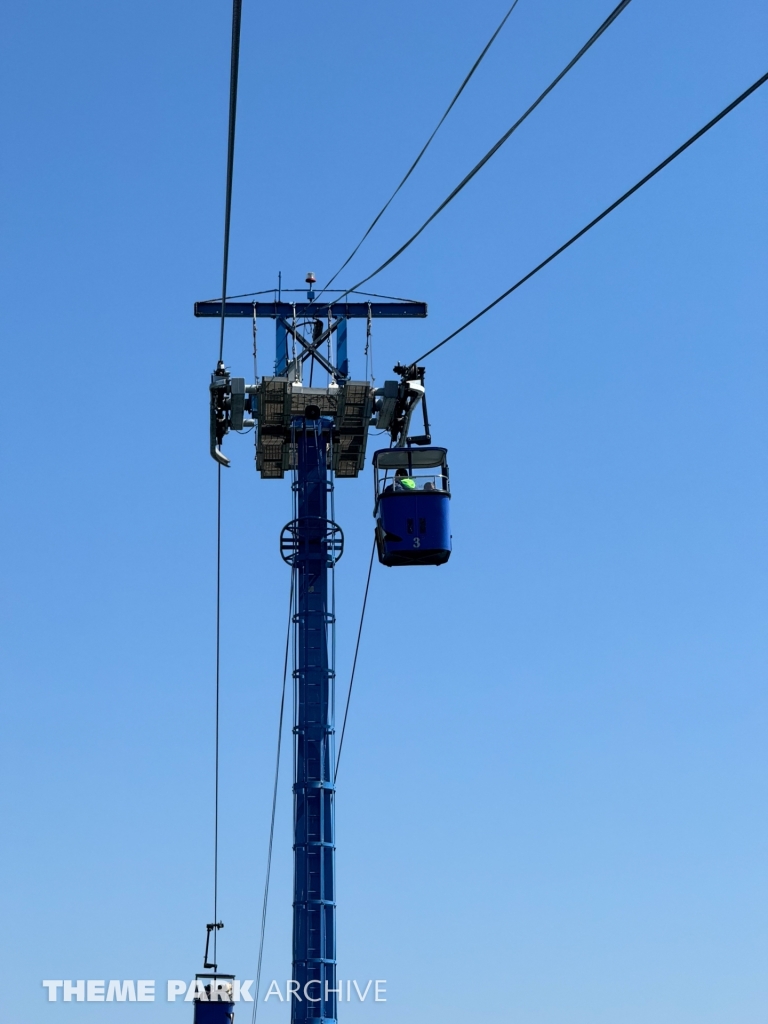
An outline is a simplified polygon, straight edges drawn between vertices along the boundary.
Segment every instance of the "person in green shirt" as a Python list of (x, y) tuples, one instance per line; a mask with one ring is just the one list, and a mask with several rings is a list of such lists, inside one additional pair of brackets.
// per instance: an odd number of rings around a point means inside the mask
[(408, 475), (408, 473), (404, 468), (396, 469), (394, 485), (395, 485), (395, 491), (415, 491), (417, 488), (416, 481)]

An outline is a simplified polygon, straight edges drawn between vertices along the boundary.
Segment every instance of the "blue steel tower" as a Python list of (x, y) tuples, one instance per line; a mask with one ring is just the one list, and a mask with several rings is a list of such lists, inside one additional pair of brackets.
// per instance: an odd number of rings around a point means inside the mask
[[(221, 361), (211, 377), (210, 453), (221, 466), (230, 466), (220, 447), (228, 431), (256, 427), (256, 467), (263, 479), (283, 479), (287, 471), (293, 475), (293, 519), (282, 531), (279, 550), (294, 574), (293, 638), (294, 644), (294, 880), (291, 1021), (333, 1024), (337, 1021), (335, 850), (334, 823), (334, 757), (333, 587), (329, 587), (329, 572), (343, 552), (342, 532), (328, 515), (335, 479), (356, 478), (364, 464), (369, 426), (374, 422), (382, 429), (395, 422), (404, 436), (415, 392), (407, 383), (392, 381), (376, 392), (370, 382), (349, 380), (347, 325), (349, 319), (401, 318), (425, 318), (426, 303), (406, 301), (316, 301), (310, 289), (306, 301), (225, 301), (200, 302), (195, 305), (196, 317), (272, 318), (276, 325), (275, 373), (251, 384), (232, 376)], [(303, 366), (309, 359), (329, 379), (326, 387), (304, 386)], [(333, 336), (336, 344), (335, 363), (323, 351)], [(304, 323), (312, 326), (311, 339), (300, 332)], [(428, 438), (412, 438), (414, 444), (428, 443)]]
[[(296, 516), (293, 524), (295, 588), (295, 623), (294, 828), (293, 977), (302, 1001), (291, 1000), (291, 1021), (336, 1021), (335, 858), (334, 827), (334, 676), (329, 652), (329, 630), (334, 624), (334, 610), (329, 602), (328, 569), (335, 556), (333, 534), (329, 529), (328, 510), (329, 481), (327, 468), (333, 422), (331, 418), (307, 415), (292, 422), (297, 464), (294, 483)], [(306, 412), (313, 414), (320, 411), (311, 407)]]

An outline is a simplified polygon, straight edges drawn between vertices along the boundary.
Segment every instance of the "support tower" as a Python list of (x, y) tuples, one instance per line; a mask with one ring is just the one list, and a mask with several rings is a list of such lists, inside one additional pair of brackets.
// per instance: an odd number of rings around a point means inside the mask
[[(356, 478), (364, 464), (369, 425), (390, 430), (393, 439), (405, 435), (414, 403), (424, 392), (404, 377), (376, 391), (370, 382), (349, 380), (347, 341), (347, 320), (358, 318), (370, 321), (379, 318), (424, 318), (427, 314), (426, 303), (406, 301), (315, 301), (310, 274), (307, 301), (287, 302), (277, 295), (274, 301), (225, 302), (223, 316), (254, 319), (268, 317), (276, 323), (276, 354), (273, 374), (251, 384), (232, 376), (221, 361), (211, 377), (211, 454), (221, 467), (231, 464), (220, 448), (228, 431), (255, 427), (256, 467), (263, 479), (282, 479), (288, 471), (293, 477), (293, 519), (282, 531), (279, 550), (293, 571), (294, 715), (294, 845), (293, 978), (296, 997), (291, 1000), (291, 1024), (337, 1024), (334, 805), (334, 600), (329, 575), (343, 550), (343, 533), (328, 515), (335, 478)], [(326, 387), (304, 386), (306, 362), (328, 376)], [(221, 318), (221, 301), (196, 303), (195, 316)], [(428, 444), (429, 438), (408, 438), (408, 443)], [(335, 338), (335, 362), (330, 359), (330, 339)], [(305, 324), (313, 328), (309, 339), (300, 330)]]

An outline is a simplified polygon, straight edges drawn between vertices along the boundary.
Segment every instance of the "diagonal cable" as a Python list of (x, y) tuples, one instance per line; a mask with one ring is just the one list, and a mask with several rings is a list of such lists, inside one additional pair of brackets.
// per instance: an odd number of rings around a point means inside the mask
[(318, 294), (323, 294), (351, 261), (415, 169), (472, 77), (501, 31), (519, 1), (515, 0), (512, 4), (466, 76), (431, 134), (408, 170), (390, 197), (371, 223), (351, 253)]
[(254, 1004), (252, 1014), (252, 1024), (255, 1024), (258, 1009), (268, 903), (276, 812), (284, 717), (287, 673), (293, 609), (294, 585), (294, 572), (292, 571), (290, 588), (288, 625), (285, 648), (283, 676), (279, 714), (277, 746), (271, 815), (266, 873), (262, 909), (260, 936), (255, 985)]
[(344, 715), (334, 773), (334, 785), (337, 778), (347, 721), (359, 650), (365, 615), (376, 544), (375, 537), (370, 558), (366, 584), (362, 606), (353, 662)]
[[(217, 559), (216, 582), (216, 642), (215, 665), (216, 701), (215, 712), (215, 776), (214, 823), (214, 924), (218, 921), (218, 834), (219, 810), (220, 663), (221, 549), (221, 466), (219, 466), (217, 480)], [(231, 211), (231, 204), (234, 151), (241, 12), (241, 0), (233, 0), (232, 40), (226, 188), (222, 296), (226, 295)], [(225, 304), (222, 299), (222, 311), (220, 327), (219, 362), (223, 359), (225, 316)], [(218, 926), (213, 928), (213, 962), (216, 963)]]
[[(215, 756), (214, 783), (214, 880), (213, 919), (214, 923), (218, 921), (218, 844), (219, 822), (219, 768), (220, 712), (220, 679), (221, 647), (220, 640), (221, 628), (221, 540), (222, 508), (221, 467), (219, 464), (217, 478), (217, 520), (216, 543), (216, 596), (215, 619)], [(213, 963), (216, 964), (218, 928), (213, 928)]]
[(238, 84), (241, 16), (242, 0), (233, 0), (230, 89), (228, 132), (224, 230), (222, 283), (222, 308), (220, 328), (219, 361), (223, 359), (225, 320), (225, 299), (227, 286), (232, 195), (235, 137)]
[(517, 129), (597, 41), (629, 4), (632, 0), (620, 0), (619, 4), (567, 65), (524, 113), (481, 159), (419, 228), (405, 243), (374, 271), (356, 284), (335, 301), (342, 301), (345, 295), (354, 291), (377, 275), (401, 255), (420, 235), (426, 228), (451, 202), (498, 151)]
[(601, 213), (533, 269), (478, 313), (456, 330), (415, 360), (412, 365), (426, 358), (473, 324), (526, 282), (600, 222), (692, 145), (768, 80), (768, 73), (766, 73), (697, 132)]

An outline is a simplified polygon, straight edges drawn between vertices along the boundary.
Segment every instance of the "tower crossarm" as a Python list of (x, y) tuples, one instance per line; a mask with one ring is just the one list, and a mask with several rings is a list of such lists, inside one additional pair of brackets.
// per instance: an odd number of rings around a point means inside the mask
[[(327, 317), (352, 319), (383, 318), (425, 318), (427, 314), (427, 303), (414, 301), (387, 301), (373, 300), (369, 302), (324, 302), (303, 300), (296, 303), (281, 301), (226, 301), (224, 313), (225, 317), (248, 318), (284, 318), (289, 320), (295, 315), (303, 319), (323, 318)], [(221, 317), (221, 299), (195, 302), (194, 313), (196, 317)]]

